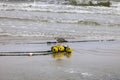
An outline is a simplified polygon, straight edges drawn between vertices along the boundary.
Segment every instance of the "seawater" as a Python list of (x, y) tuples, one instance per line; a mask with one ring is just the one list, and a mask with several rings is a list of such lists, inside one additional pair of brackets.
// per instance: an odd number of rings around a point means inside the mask
[(8, 36), (21, 37), (31, 37), (48, 38), (48, 39), (56, 37), (61, 37), (79, 39), (104, 39), (102, 38), (109, 39), (120, 39), (120, 2), (118, 2), (112, 1), (112, 5), (111, 7), (95, 6), (81, 6), (65, 5), (64, 2), (65, 4), (64, 0), (61, 1), (57, 0), (39, 0), (41, 1), (36, 0), (32, 1), (20, 0), (19, 1), (13, 0), (9, 0), (7, 1), (1, 1), (0, 6), (0, 36), (4, 37)]

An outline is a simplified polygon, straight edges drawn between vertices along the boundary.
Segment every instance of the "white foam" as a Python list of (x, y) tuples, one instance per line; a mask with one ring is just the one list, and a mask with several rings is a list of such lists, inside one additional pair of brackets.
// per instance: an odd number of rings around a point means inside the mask
[[(86, 6), (88, 7), (77, 6), (63, 5), (49, 4), (38, 4), (34, 5), (33, 3), (24, 3), (20, 4), (16, 4), (18, 5), (14, 4), (0, 4), (1, 7), (0, 10), (16, 10), (31, 11), (39, 11), (43, 12), (41, 11), (46, 12), (50, 12), (65, 13), (87, 13), (92, 14), (92, 13), (107, 14), (120, 14), (120, 3), (117, 3), (118, 8), (117, 9), (112, 7), (106, 8), (108, 7), (94, 7)], [(7, 6), (4, 6), (5, 5)]]
[(81, 76), (88, 77), (93, 75), (87, 72), (84, 72), (80, 74), (83, 75)]
[(82, 72), (76, 69), (70, 68), (64, 71), (71, 74), (77, 74), (75, 73), (79, 74), (84, 77), (88, 77), (92, 76), (92, 74), (87, 72)]

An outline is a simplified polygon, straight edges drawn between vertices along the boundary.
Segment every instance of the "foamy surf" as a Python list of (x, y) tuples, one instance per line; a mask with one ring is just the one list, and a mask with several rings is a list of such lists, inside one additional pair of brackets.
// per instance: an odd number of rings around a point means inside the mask
[[(26, 2), (22, 1), (19, 2), (15, 1), (12, 2), (8, 1), (9, 2), (2, 1), (0, 4), (0, 36), (3, 37), (7, 37), (11, 36), (16, 37), (30, 37), (49, 38), (59, 37), (61, 36), (65, 38), (69, 38), (92, 39), (100, 39), (104, 38), (109, 39), (113, 38), (114, 39), (119, 39), (119, 32), (120, 30), (118, 29), (120, 25), (120, 16), (119, 2), (117, 3), (112, 2), (113, 4), (113, 6), (109, 7), (97, 6), (75, 6), (68, 4), (61, 3), (66, 1), (62, 0), (64, 1), (50, 0), (52, 1), (45, 0), (47, 1), (36, 1), (34, 2), (30, 1)], [(115, 3), (117, 7), (112, 7), (114, 6)]]
[[(94, 14), (92, 13), (101, 14), (109, 14), (120, 15), (120, 10), (119, 9), (115, 9), (114, 7), (107, 8), (109, 7), (93, 7), (89, 6), (85, 7), (79, 6), (66, 5), (62, 5), (58, 4), (60, 5), (50, 4), (36, 4), (38, 3), (35, 4), (31, 3), (30, 5), (30, 3), (12, 4), (1, 3), (0, 6), (1, 6), (0, 10), (13, 11), (17, 10), (20, 11), (31, 11), (35, 12), (33, 11), (38, 12), (49, 12), (64, 13), (83, 13)], [(118, 5), (119, 7), (119, 2)]]

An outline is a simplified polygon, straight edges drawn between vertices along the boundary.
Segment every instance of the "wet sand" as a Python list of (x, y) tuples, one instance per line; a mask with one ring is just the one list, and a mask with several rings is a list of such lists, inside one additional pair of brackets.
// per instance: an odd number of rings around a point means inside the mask
[[(120, 41), (105, 41), (103, 42), (92, 42), (74, 43), (64, 43), (64, 45), (69, 45), (73, 48), (72, 57), (70, 58), (66, 58), (64, 55), (64, 58), (60, 59), (55, 59), (50, 55), (32, 56), (31, 57), (27, 56), (0, 56), (0, 80), (120, 80), (120, 63), (119, 65), (120, 57)], [(51, 45), (41, 44), (0, 44), (0, 51), (4, 51), (4, 50), (9, 51), (13, 51), (22, 50), (20, 51), (29, 50), (42, 50), (49, 49)]]

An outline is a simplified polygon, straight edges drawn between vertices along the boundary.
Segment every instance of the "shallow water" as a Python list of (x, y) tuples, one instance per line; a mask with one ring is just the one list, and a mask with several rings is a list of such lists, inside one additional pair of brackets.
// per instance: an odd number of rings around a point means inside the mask
[[(110, 42), (95, 42), (77, 43), (66, 43), (69, 45), (73, 48), (72, 57), (70, 58), (66, 58), (65, 56), (61, 59), (55, 59), (50, 55), (42, 56), (37, 56), (25, 57), (19, 56), (15, 57), (11, 56), (1, 56), (0, 59), (0, 80), (22, 80), (32, 80), (36, 79), (45, 80), (51, 79), (49, 80), (59, 80), (63, 79), (72, 80), (95, 80), (119, 80), (120, 78), (120, 64), (119, 66), (120, 55), (119, 51), (120, 43), (119, 41), (114, 41)], [(41, 46), (47, 49), (48, 48), (51, 46), (47, 45), (49, 46), (38, 44), (30, 44), (32, 45), (26, 44), (22, 44), (14, 45), (12, 44), (9, 48), (10, 44), (8, 45), (3, 45), (1, 46), (0, 44), (1, 50), (11, 51), (9, 50), (15, 51), (15, 49), (13, 49), (13, 45), (18, 50), (24, 51), (25, 47), (28, 51), (32, 50), (30, 51), (38, 50), (38, 46), (40, 51)], [(30, 46), (28, 47), (24, 46), (26, 45)]]

